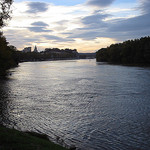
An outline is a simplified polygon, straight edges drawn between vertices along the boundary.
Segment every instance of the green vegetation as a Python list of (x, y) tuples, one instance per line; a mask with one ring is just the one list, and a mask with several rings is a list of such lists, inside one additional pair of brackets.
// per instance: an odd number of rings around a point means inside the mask
[(113, 44), (106, 48), (103, 48), (97, 51), (96, 55), (96, 59), (98, 62), (103, 61), (101, 62), (106, 62), (122, 64), (128, 64), (145, 65), (150, 65), (150, 37), (146, 37), (142, 38), (133, 40), (129, 40), (122, 43), (117, 44)]
[[(6, 42), (6, 38), (3, 35), (2, 31), (0, 31), (0, 77), (2, 77), (6, 75), (6, 70), (17, 65), (17, 63), (13, 56), (16, 48), (13, 46), (9, 46), (7, 40)], [(11, 18), (9, 14), (11, 13), (10, 7), (13, 1), (11, 0), (0, 0), (0, 29), (4, 26), (6, 25), (6, 21)]]
[(17, 62), (14, 57), (16, 48), (13, 46), (9, 46), (7, 41), (6, 40), (6, 39), (3, 35), (1, 31), (0, 34), (0, 77), (3, 76), (5, 76), (6, 72), (6, 70), (17, 65)]
[(28, 52), (16, 51), (15, 54), (15, 58), (14, 56), (15, 60), (19, 61), (17, 62), (32, 61), (39, 61), (50, 60), (65, 59), (69, 59), (78, 58), (78, 54), (79, 55), (76, 49), (72, 49), (74, 50), (70, 49), (66, 48), (67, 49), (51, 48), (46, 48), (45, 51), (39, 52)]
[(67, 149), (60, 146), (51, 142), (43, 135), (35, 134), (36, 135), (35, 137), (33, 133), (26, 133), (18, 131), (14, 129), (10, 129), (0, 126), (0, 150), (67, 150)]
[(10, 7), (13, 1), (11, 0), (0, 0), (0, 28), (6, 25), (6, 21), (11, 18), (10, 15), (11, 12)]

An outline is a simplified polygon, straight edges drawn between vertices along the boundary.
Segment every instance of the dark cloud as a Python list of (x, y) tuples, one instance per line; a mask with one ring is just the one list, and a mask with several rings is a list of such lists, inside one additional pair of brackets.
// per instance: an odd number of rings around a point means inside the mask
[(79, 28), (73, 31), (74, 32), (70, 35), (68, 35), (68, 38), (81, 38), (85, 40), (92, 40), (97, 38), (98, 37), (104, 37), (113, 38), (119, 41), (122, 40), (122, 41), (134, 38), (139, 38), (145, 36), (149, 36), (150, 34), (150, 18), (149, 20), (150, 14), (150, 1), (148, 0), (144, 0), (139, 4), (141, 4), (140, 9), (142, 10), (142, 14), (141, 15), (130, 18), (125, 18), (107, 21), (103, 21), (110, 15), (108, 14), (104, 14), (104, 12), (99, 12), (101, 13), (96, 12), (92, 15), (82, 18), (81, 21), (82, 22), (84, 26), (83, 28)]
[(48, 4), (41, 2), (29, 2), (28, 4), (29, 10), (27, 10), (27, 13), (35, 13), (44, 12), (48, 10)]
[(35, 22), (30, 25), (36, 26), (43, 27), (49, 26), (49, 25), (41, 21), (37, 21), (39, 22)]
[[(121, 39), (120, 38), (124, 40), (128, 39), (135, 38), (143, 36), (147, 36), (150, 35), (150, 18), (149, 20), (150, 14), (150, 1), (148, 0), (142, 0), (140, 3), (140, 9), (141, 9), (143, 13), (141, 15), (134, 17), (126, 19), (122, 19), (111, 22), (108, 22), (109, 26), (107, 32), (114, 35), (115, 34), (117, 35), (115, 36), (117, 39)], [(122, 38), (121, 36), (122, 34)]]
[(28, 27), (29, 30), (33, 32), (52, 32), (52, 30), (48, 30), (43, 27)]
[(40, 41), (38, 36), (38, 38), (36, 37), (34, 38), (23, 38), (22, 40), (25, 42), (39, 42)]
[(52, 35), (43, 35), (43, 38), (44, 36), (47, 40), (51, 40), (57, 42), (68, 42), (75, 41), (73, 39), (69, 38), (64, 38)]
[(86, 29), (90, 28), (94, 28), (92, 29), (105, 27), (108, 25), (102, 20), (104, 19), (109, 16), (111, 16), (107, 14), (103, 14), (95, 12), (93, 15), (88, 16), (81, 19), (81, 21), (85, 26), (86, 27), (88, 28)]
[(29, 30), (33, 32), (52, 32), (52, 30), (49, 30), (45, 27), (50, 26), (44, 22), (40, 21), (37, 22), (33, 22), (31, 25), (34, 27), (28, 27)]
[(80, 38), (84, 40), (92, 40), (100, 36), (99, 32), (95, 31), (91, 31), (93, 30), (90, 31), (86, 30), (88, 31), (84, 31), (82, 32), (78, 30), (76, 31), (75, 32), (75, 33), (67, 37), (72, 39), (73, 38)]
[(143, 15), (127, 19), (122, 19), (124, 20), (117, 21), (114, 23), (112, 23), (109, 29), (109, 31), (122, 32), (120, 31), (125, 32), (134, 31), (138, 32), (139, 31), (146, 30), (150, 31), (150, 19), (148, 19), (150, 16), (150, 14), (147, 14)]
[(85, 40), (92, 40), (97, 38), (98, 37), (104, 37), (113, 38), (119, 41), (122, 40), (122, 41), (134, 38), (139, 38), (143, 36), (149, 36), (150, 34), (150, 22), (149, 18), (150, 14), (147, 14), (143, 15), (127, 19), (118, 19), (115, 21), (109, 21), (105, 22), (101, 20), (101, 24), (106, 25), (106, 26), (97, 25), (97, 26), (93, 24), (95, 26), (93, 26), (90, 24), (85, 24), (86, 28), (80, 28), (77, 30), (73, 32), (75, 33), (67, 37), (70, 38), (81, 38)]
[(67, 37), (70, 38), (81, 38), (85, 40), (92, 40), (100, 36), (99, 34), (101, 30), (106, 31), (106, 30), (108, 27), (108, 23), (104, 22), (103, 19), (104, 19), (109, 16), (111, 16), (107, 14), (103, 14), (103, 13), (99, 11), (95, 11), (92, 15), (88, 16), (85, 17), (81, 19), (81, 23), (82, 22), (84, 26), (83, 28), (79, 28), (75, 31), (73, 31), (75, 32)]
[(150, 1), (148, 0), (143, 0), (139, 3), (141, 3), (141, 6), (138, 8), (142, 10), (144, 14), (150, 13)]
[(88, 0), (86, 4), (88, 5), (100, 7), (106, 7), (110, 5), (110, 3), (111, 5), (114, 0)]

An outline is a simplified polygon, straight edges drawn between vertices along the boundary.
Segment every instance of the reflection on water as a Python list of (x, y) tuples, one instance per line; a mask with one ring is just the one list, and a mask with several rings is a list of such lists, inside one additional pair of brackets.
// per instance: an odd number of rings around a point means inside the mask
[(1, 97), (0, 102), (1, 122), (8, 126), (23, 130), (29, 130), (44, 133), (49, 135), (50, 139), (54, 141), (59, 137), (60, 140), (69, 145), (76, 145), (79, 149), (86, 150), (150, 150), (150, 83), (150, 68), (131, 67), (112, 65), (97, 63), (93, 60), (70, 60), (68, 61), (34, 62), (21, 63), (19, 67), (12, 69), (12, 75), (8, 81), (1, 81), (0, 93)]
[(9, 123), (8, 119), (9, 117), (8, 118), (9, 102), (10, 102), (8, 98), (9, 96), (8, 97), (9, 93), (9, 87), (8, 89), (9, 86), (7, 84), (7, 80), (6, 79), (4, 80), (5, 79), (0, 79), (0, 124), (2, 124), (4, 122)]

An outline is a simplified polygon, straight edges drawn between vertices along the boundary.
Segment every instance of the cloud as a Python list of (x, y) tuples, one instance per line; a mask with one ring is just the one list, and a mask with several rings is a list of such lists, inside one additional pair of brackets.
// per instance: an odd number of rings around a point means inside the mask
[(71, 32), (63, 32), (60, 34), (69, 35), (74, 34)]
[(82, 28), (78, 28), (75, 30), (74, 30), (72, 34), (67, 37), (70, 38), (80, 38), (84, 40), (93, 40), (97, 38), (97, 37), (101, 37), (100, 33), (101, 29), (104, 33), (108, 27), (108, 23), (103, 20), (108, 17), (109, 16), (110, 16), (109, 14), (105, 14), (101, 11), (95, 11), (93, 14), (82, 18), (81, 21), (83, 25), (83, 27)]
[(135, 17), (132, 18), (119, 20), (114, 23), (112, 23), (109, 29), (109, 31), (122, 32), (136, 31), (137, 32), (139, 31), (146, 30), (150, 31), (150, 19), (148, 19), (150, 15), (150, 14), (144, 14), (146, 15), (142, 15)]
[(56, 24), (55, 27), (54, 26), (53, 30), (62, 31), (63, 31), (68, 28), (68, 23), (70, 26), (70, 24), (69, 20), (61, 20), (54, 23)]
[(63, 25), (69, 22), (69, 20), (63, 20), (55, 22), (60, 25)]
[(52, 30), (48, 30), (42, 27), (28, 27), (28, 29), (32, 32), (52, 32)]
[(102, 7), (106, 7), (113, 3), (114, 0), (88, 0), (86, 4), (91, 6)]
[[(8, 30), (10, 31), (5, 31), (5, 34), (7, 34), (7, 40), (11, 43), (9, 44), (16, 46), (19, 50), (20, 48), (20, 50), (24, 48), (22, 47), (29, 46), (30, 46), (34, 43), (40, 43), (42, 41), (41, 36), (32, 34), (27, 30), (23, 31), (25, 30)], [(19, 41), (18, 39), (19, 36)]]
[(140, 0), (141, 6), (139, 7), (142, 11), (144, 14), (150, 13), (150, 1), (148, 0)]
[[(112, 19), (107, 21), (105, 20), (111, 16), (112, 15), (107, 14), (103, 11), (99, 12), (99, 13), (95, 11), (93, 14), (82, 18), (81, 21), (84, 25), (84, 27), (80, 28), (77, 29), (79, 30), (74, 31), (74, 34), (68, 37), (72, 38), (93, 39), (93, 40), (97, 38), (98, 37), (112, 37), (118, 40), (122, 39), (123, 40), (129, 39), (131, 37), (142, 36), (150, 34), (150, 22), (149, 18), (150, 14), (150, 4), (149, 0), (140, 0), (140, 7), (139, 7), (142, 11), (144, 13), (133, 17), (127, 18)], [(90, 5), (96, 6), (105, 7), (109, 5), (114, 1), (112, 0), (107, 1), (105, 0), (88, 0), (87, 4)]]
[(45, 29), (47, 28), (45, 27), (50, 26), (44, 22), (40, 21), (36, 21), (38, 22), (33, 22), (31, 25), (34, 27), (28, 27), (28, 29), (32, 32), (52, 32), (52, 30)]
[(90, 29), (88, 28), (92, 29), (105, 27), (108, 25), (102, 20), (109, 16), (111, 15), (106, 14), (98, 13), (100, 12), (95, 12), (94, 14), (87, 16), (81, 19), (81, 22), (86, 26), (84, 27), (89, 27), (86, 29)]
[(84, 27), (73, 30), (71, 35), (68, 34), (68, 38), (80, 38), (84, 40), (94, 40), (99, 37), (103, 37), (112, 38), (118, 41), (122, 41), (135, 38), (139, 38), (143, 36), (147, 36), (150, 35), (150, 18), (149, 20), (150, 12), (150, 1), (148, 0), (141, 0), (139, 4), (140, 4), (140, 8), (142, 11), (142, 13), (132, 17), (124, 17), (115, 19), (108, 19), (111, 15), (105, 13), (105, 11), (99, 11), (101, 12), (96, 11), (91, 15), (84, 17), (81, 18), (81, 21)]
[(74, 31), (76, 32), (71, 35), (67, 37), (72, 39), (73, 38), (74, 38), (86, 40), (93, 40), (100, 36), (99, 32), (95, 31), (91, 31), (93, 30), (89, 31), (88, 30), (86, 31), (80, 32), (82, 31), (76, 30), (78, 31)]
[(150, 1), (148, 0), (140, 0), (140, 7), (138, 7), (142, 10), (142, 14), (139, 15), (131, 18), (123, 19), (119, 19), (115, 21), (115, 20), (112, 22), (108, 22), (109, 26), (107, 32), (113, 35), (115, 35), (115, 38), (119, 40), (120, 39), (124, 40), (134, 38), (138, 38), (142, 36), (146, 36), (150, 35), (150, 21), (149, 17), (150, 15)]
[(34, 22), (30, 25), (43, 27), (50, 26), (44, 22), (40, 21), (36, 22)]
[(39, 2), (30, 2), (27, 4), (29, 8), (26, 12), (29, 13), (35, 13), (44, 12), (48, 10), (48, 4), (47, 3)]
[(43, 35), (43, 38), (44, 36), (47, 40), (51, 40), (57, 42), (66, 42), (69, 41), (67, 42), (74, 41), (73, 39), (69, 38), (64, 38), (52, 35)]

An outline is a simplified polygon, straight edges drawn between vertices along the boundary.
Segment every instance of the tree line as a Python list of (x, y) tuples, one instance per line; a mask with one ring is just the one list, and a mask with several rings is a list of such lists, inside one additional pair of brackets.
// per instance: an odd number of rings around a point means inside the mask
[(6, 70), (12, 67), (18, 66), (17, 65), (18, 63), (16, 59), (15, 61), (15, 56), (14, 58), (16, 49), (14, 46), (8, 45), (8, 43), (6, 39), (3, 35), (1, 31), (0, 33), (0, 76), (2, 76), (6, 74)]
[(15, 51), (14, 55), (13, 55), (15, 60), (18, 62), (33, 61), (41, 61), (50, 60), (65, 59), (69, 59), (76, 58), (78, 57), (78, 53), (76, 49), (72, 50), (73, 49), (68, 49), (67, 47), (67, 49), (51, 48), (47, 48), (43, 51), (39, 52), (29, 52)]
[(150, 65), (150, 38), (149, 36), (147, 37), (143, 37), (139, 39), (131, 40), (126, 41), (122, 43), (113, 44), (106, 48), (103, 48), (101, 49), (96, 52), (96, 60), (99, 62), (108, 62), (112, 63), (127, 64), (145, 65)]
[(8, 19), (10, 19), (10, 11), (11, 13), (10, 7), (13, 1), (11, 0), (0, 0), (0, 77), (5, 76), (6, 72), (6, 70), (17, 65), (17, 62), (14, 57), (15, 49), (17, 49), (13, 46), (10, 46), (6, 39), (3, 35), (3, 32), (1, 31), (2, 27), (4, 27), (6, 24)]

